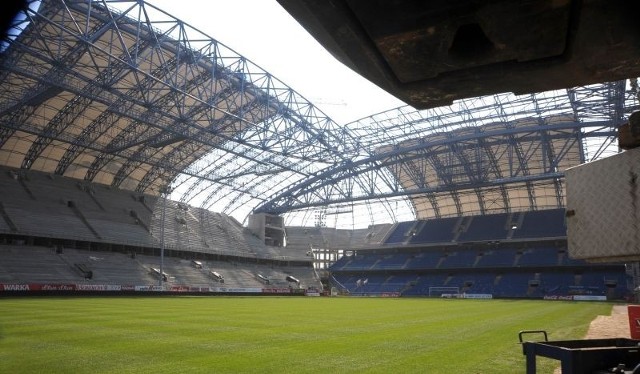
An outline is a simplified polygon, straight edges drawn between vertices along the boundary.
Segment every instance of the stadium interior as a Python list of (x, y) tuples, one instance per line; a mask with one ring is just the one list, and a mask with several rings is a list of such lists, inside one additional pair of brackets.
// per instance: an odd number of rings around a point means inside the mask
[[(382, 296), (629, 300), (640, 283), (639, 257), (609, 256), (606, 247), (597, 262), (573, 254), (565, 171), (622, 153), (618, 136), (638, 107), (637, 64), (589, 75), (594, 59), (579, 64), (580, 56), (593, 53), (593, 48), (578, 48), (561, 67), (578, 71), (562, 80), (560, 67), (554, 67), (550, 87), (540, 85), (541, 60), (559, 60), (557, 35), (544, 34), (555, 46), (538, 54), (494, 52), (494, 45), (522, 42), (494, 39), (479, 65), (469, 55), (454, 55), (457, 68), (484, 71), (480, 66), (498, 64), (511, 75), (531, 73), (531, 86), (517, 79), (518, 88), (500, 84), (489, 90), (450, 84), (452, 79), (469, 80), (467, 73), (434, 71), (413, 72), (385, 47), (407, 36), (373, 28), (374, 11), (357, 15), (375, 41), (357, 41), (366, 46), (377, 45), (378, 53), (345, 56), (345, 45), (327, 47), (343, 62), (357, 70), (363, 63), (380, 69), (361, 73), (411, 104), (339, 125), (294, 90), (220, 42), (144, 1), (29, 1), (12, 22), (0, 50), (0, 292), (58, 290), (281, 294), (332, 294)], [(495, 37), (483, 19), (446, 32), (456, 54), (462, 44)], [(566, 1), (549, 16), (567, 36), (570, 32), (575, 10)], [(293, 14), (308, 14), (314, 2), (280, 1)], [(620, 61), (636, 59), (637, 48), (616, 50)], [(594, 33), (578, 28), (576, 47)], [(312, 33), (320, 29), (318, 20), (301, 19)], [(380, 68), (383, 55), (398, 80)], [(581, 15), (592, 18), (600, 8), (591, 5)], [(425, 37), (406, 51), (436, 42)], [(355, 11), (369, 2), (347, 1)], [(429, 84), (437, 89), (421, 95), (415, 93)], [(477, 82), (495, 82), (494, 71)], [(443, 85), (466, 92), (442, 92)], [(363, 55), (375, 56), (375, 61), (362, 62)], [(321, 31), (319, 41), (331, 40)]]

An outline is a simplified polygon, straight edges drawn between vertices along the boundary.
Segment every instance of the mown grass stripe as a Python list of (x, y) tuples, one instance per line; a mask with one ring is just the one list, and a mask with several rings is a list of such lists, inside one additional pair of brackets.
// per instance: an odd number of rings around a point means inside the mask
[[(0, 372), (59, 373), (342, 373), (433, 373), (462, 372), (495, 374), (523, 372), (524, 358), (517, 340), (518, 331), (526, 329), (547, 329), (552, 340), (575, 339), (583, 337), (590, 321), (600, 314), (610, 314), (612, 304), (602, 303), (554, 302), (537, 301), (337, 298), (184, 297), (139, 298), (0, 298)], [(551, 371), (556, 362), (542, 362), (541, 372)]]

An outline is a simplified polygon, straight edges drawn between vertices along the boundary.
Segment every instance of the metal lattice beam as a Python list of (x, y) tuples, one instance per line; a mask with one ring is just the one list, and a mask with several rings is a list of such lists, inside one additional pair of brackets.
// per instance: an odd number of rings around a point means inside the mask
[[(369, 173), (398, 170), (408, 170), (402, 193), (408, 196), (425, 197), (431, 201), (443, 193), (451, 197), (455, 204), (455, 214), (465, 214), (458, 192), (470, 190), (476, 195), (480, 213), (486, 210), (487, 204), (483, 196), (484, 189), (499, 189), (506, 212), (511, 210), (507, 190), (509, 185), (525, 184), (529, 199), (528, 207), (535, 210), (542, 202), (536, 202), (536, 191), (541, 181), (550, 180), (555, 187), (555, 205), (562, 206), (563, 200), (562, 171), (557, 170), (559, 163), (575, 155), (570, 152), (580, 148), (576, 145), (586, 139), (601, 139), (615, 135), (615, 129), (624, 122), (618, 119), (578, 122), (563, 121), (547, 122), (546, 112), (539, 111), (541, 116), (530, 125), (515, 122), (503, 124), (500, 130), (464, 131), (457, 135), (453, 129), (446, 137), (440, 137), (432, 141), (412, 141), (389, 148), (380, 148), (375, 156), (366, 158), (325, 171), (321, 174), (289, 189), (256, 210), (276, 213), (322, 205), (343, 203), (350, 200), (370, 200), (372, 195), (364, 191), (358, 196), (347, 196), (334, 186), (351, 178), (356, 179), (364, 175), (370, 178)], [(430, 185), (418, 177), (427, 174), (425, 170), (416, 170), (415, 165), (426, 159), (437, 175), (440, 184)], [(397, 196), (398, 192), (388, 190), (374, 195), (378, 200)], [(330, 185), (333, 197), (314, 200), (311, 196), (318, 195), (325, 196)], [(276, 201), (285, 202), (278, 208)], [(530, 169), (536, 163), (535, 173)], [(405, 178), (395, 172), (396, 178)], [(473, 115), (466, 113), (467, 119)], [(575, 164), (581, 161), (572, 159)]]
[[(191, 166), (210, 150), (234, 153), (249, 169), (274, 174), (285, 171), (293, 181), (304, 178), (325, 166), (351, 158), (349, 143), (353, 138), (301, 96), (250, 61), (189, 25), (166, 14), (154, 21), (159, 9), (140, 1), (89, 1), (45, 1), (39, 8), (32, 6), (25, 12), (28, 22), (16, 24), (16, 37), (6, 42), (8, 46), (2, 57), (2, 82), (14, 90), (1, 96), (0, 106), (3, 144), (20, 132), (36, 136), (24, 152), (23, 168), (42, 167), (38, 162), (47, 149), (60, 148), (54, 173), (155, 193), (160, 182), (176, 178), (180, 174), (195, 175), (199, 166)], [(266, 178), (257, 178), (267, 182), (254, 191), (243, 189), (244, 181), (230, 181), (219, 186), (233, 185), (241, 194), (264, 195), (275, 185)], [(26, 90), (21, 82), (30, 82), (35, 89)], [(55, 115), (51, 117), (42, 114), (43, 107)], [(246, 173), (235, 173), (235, 177), (250, 176)], [(221, 180), (204, 176), (203, 181)]]

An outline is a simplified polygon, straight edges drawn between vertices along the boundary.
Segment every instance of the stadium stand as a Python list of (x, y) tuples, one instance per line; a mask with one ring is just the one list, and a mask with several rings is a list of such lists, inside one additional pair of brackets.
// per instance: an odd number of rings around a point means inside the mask
[(522, 214), (522, 223), (514, 231), (513, 238), (531, 238), (554, 237), (566, 237), (566, 226), (564, 220), (565, 209), (551, 209), (553, 210), (533, 211), (527, 212)]
[(401, 222), (396, 224), (391, 233), (388, 237), (385, 242), (386, 244), (403, 243), (407, 241), (416, 233), (414, 230), (417, 225), (417, 222)]
[[(595, 296), (611, 299), (622, 299), (629, 296), (629, 278), (624, 264), (612, 263), (591, 264), (580, 260), (571, 259), (567, 256), (563, 209), (509, 214), (505, 213), (398, 223), (392, 227), (383, 246), (373, 247), (354, 251), (337, 260), (329, 269), (336, 287), (341, 287), (352, 295), (367, 294), (394, 293), (406, 296), (436, 296), (442, 294), (460, 293), (509, 298), (525, 298)], [(366, 285), (361, 284), (363, 279), (367, 279)]]
[(423, 252), (412, 255), (412, 259), (406, 268), (409, 269), (417, 269), (434, 268), (438, 268), (440, 264), (443, 259), (443, 253), (439, 251), (435, 250), (428, 250)]
[(40, 282), (56, 282), (65, 283), (79, 281), (80, 277), (67, 262), (61, 259), (53, 248), (23, 248), (19, 246), (11, 245), (0, 246), (0, 253), (3, 259), (1, 264), (0, 279), (3, 282), (15, 283)]
[[(91, 251), (67, 248), (60, 254), (53, 248), (22, 245), (0, 245), (0, 254), (3, 260), (0, 266), (0, 283), (53, 283), (143, 285), (158, 283), (157, 276), (151, 269), (160, 269), (158, 256), (142, 255), (133, 256), (111, 251)], [(270, 281), (270, 285), (276, 287), (289, 287), (286, 276), (293, 276), (300, 281), (300, 287), (312, 286), (317, 287), (320, 281), (306, 266), (288, 266), (260, 265), (237, 261), (200, 261), (203, 266), (199, 269), (195, 268), (190, 260), (173, 257), (166, 257), (163, 272), (168, 275), (167, 284), (172, 285), (242, 287), (263, 287), (263, 283), (257, 281), (254, 274), (264, 274)], [(220, 282), (209, 275), (210, 270), (224, 275), (224, 283)], [(83, 268), (91, 271), (93, 277), (87, 278), (78, 269), (77, 264), (82, 264)]]
[(477, 241), (482, 241), (493, 240), (496, 238), (506, 238), (509, 230), (507, 219), (509, 214), (492, 214), (494, 215), (480, 216), (473, 216), (467, 217), (462, 224), (460, 235), (458, 237), (458, 242)]
[[(0, 225), (0, 236), (3, 241), (2, 280), (16, 282), (34, 281), (133, 284), (154, 284), (158, 279), (148, 269), (158, 267), (158, 249), (161, 243), (162, 209), (165, 208), (164, 243), (167, 254), (164, 271), (169, 277), (167, 284), (198, 286), (221, 286), (219, 280), (211, 276), (211, 270), (224, 275), (224, 287), (264, 287), (267, 279), (272, 287), (292, 287), (286, 278), (292, 275), (304, 285), (319, 286), (319, 281), (310, 267), (309, 250), (319, 248), (332, 248), (351, 251), (333, 264), (329, 270), (338, 285), (353, 294), (396, 293), (408, 296), (431, 295), (434, 289), (446, 287), (468, 293), (487, 293), (497, 297), (542, 297), (546, 295), (605, 295), (609, 298), (624, 298), (627, 284), (624, 266), (616, 264), (590, 264), (567, 257), (563, 210), (557, 210), (422, 220), (374, 226), (357, 230), (343, 230), (321, 227), (286, 227), (287, 246), (275, 248), (267, 245), (230, 216), (177, 202), (150, 196), (31, 171), (19, 171), (4, 168), (0, 175), (0, 186), (10, 193), (11, 199), (0, 199), (3, 215)], [(196, 269), (191, 263), (195, 258), (202, 262), (202, 269)], [(260, 264), (255, 261), (271, 261), (271, 265)], [(56, 254), (56, 244), (65, 249)]]
[(432, 220), (422, 221), (415, 235), (411, 239), (411, 243), (439, 243), (451, 241), (453, 240), (457, 227), (459, 227), (460, 218), (445, 218), (438, 220)]
[(439, 267), (442, 268), (471, 268), (475, 266), (478, 257), (477, 253), (473, 250), (462, 250), (458, 251), (445, 251), (443, 259)]
[(311, 248), (324, 248), (330, 245), (329, 242), (330, 237), (332, 240), (332, 245), (348, 244), (349, 239), (336, 234), (336, 230), (325, 231), (324, 228), (314, 227), (285, 227), (287, 247), (297, 248), (301, 250), (308, 250)]
[(516, 266), (516, 262), (519, 257), (518, 251), (517, 249), (503, 248), (498, 249), (485, 249), (480, 251), (479, 259), (477, 263), (476, 262), (476, 267), (507, 267)]
[[(99, 185), (85, 185), (64, 177), (51, 177), (34, 171), (18, 173), (5, 168), (0, 180), (11, 199), (1, 199), (3, 213), (9, 218), (3, 218), (0, 227), (0, 232), (63, 239), (69, 239), (146, 247), (159, 247), (162, 222), (162, 203), (157, 198)], [(167, 200), (164, 223), (165, 247), (171, 249), (180, 249), (198, 252), (243, 255), (264, 258), (284, 257), (297, 260), (309, 260), (306, 251), (296, 251), (294, 246), (284, 251), (277, 251), (268, 247), (230, 216)], [(22, 184), (17, 182), (22, 179), (31, 193), (26, 193)]]
[[(292, 248), (273, 248), (266, 245), (230, 216), (172, 201), (146, 195), (33, 171), (19, 171), (4, 167), (0, 171), (0, 187), (7, 193), (0, 197), (2, 216), (0, 220), (0, 282), (49, 282), (91, 284), (156, 284), (158, 279), (149, 269), (159, 269), (159, 250), (162, 240), (162, 207), (165, 209), (164, 235), (165, 259), (163, 272), (168, 275), (167, 284), (195, 286), (220, 286), (222, 282), (209, 276), (212, 269), (224, 276), (224, 287), (263, 287), (263, 283), (257, 282), (254, 275), (260, 272), (270, 278), (272, 286), (289, 287), (286, 277), (290, 274), (300, 281), (301, 287), (322, 287), (311, 265), (312, 259), (306, 252)], [(197, 269), (191, 264), (196, 258), (202, 263), (201, 269)]]
[(437, 219), (401, 222), (394, 225), (384, 243), (388, 245), (403, 244), (415, 244), (420, 245), (429, 244), (476, 242), (518, 239), (561, 238), (566, 236), (566, 230), (564, 222), (564, 209), (551, 209), (543, 211), (522, 212), (513, 214), (504, 213), (479, 216), (455, 217), (448, 217)]
[(391, 254), (384, 256), (374, 263), (371, 269), (393, 269), (404, 268), (410, 259), (410, 255), (405, 253), (406, 254)]
[(540, 247), (538, 248), (526, 249), (519, 252), (520, 255), (517, 264), (519, 266), (557, 266), (561, 265), (561, 260), (560, 253), (558, 248), (548, 247)]

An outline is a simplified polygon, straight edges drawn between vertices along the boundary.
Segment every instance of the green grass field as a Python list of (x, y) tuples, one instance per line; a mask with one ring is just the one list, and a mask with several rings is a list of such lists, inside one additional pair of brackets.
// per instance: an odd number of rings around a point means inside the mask
[[(604, 303), (530, 301), (410, 299), (245, 297), (163, 297), (115, 298), (0, 298), (0, 373), (362, 373), (522, 373), (525, 361), (518, 340), (518, 331), (528, 329), (548, 330), (551, 340), (583, 338), (590, 321), (600, 314), (610, 315), (612, 305)], [(551, 373), (557, 362), (539, 359), (539, 373)]]

